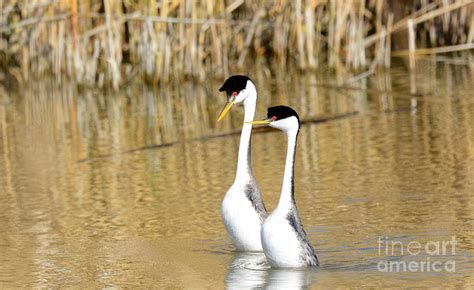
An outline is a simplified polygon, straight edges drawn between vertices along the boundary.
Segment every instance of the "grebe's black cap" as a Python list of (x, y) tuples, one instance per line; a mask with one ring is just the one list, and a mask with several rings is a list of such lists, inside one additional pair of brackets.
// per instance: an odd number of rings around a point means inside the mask
[(299, 123), (300, 121), (299, 117), (296, 111), (290, 107), (286, 106), (283, 106), (279, 105), (281, 106), (277, 106), (269, 107), (267, 110), (267, 118), (272, 120), (275, 121), (283, 119), (294, 116), (298, 119)]
[(247, 83), (250, 79), (249, 77), (242, 75), (233, 75), (227, 79), (219, 90), (219, 91), (234, 92), (239, 92), (244, 89), (246, 88)]

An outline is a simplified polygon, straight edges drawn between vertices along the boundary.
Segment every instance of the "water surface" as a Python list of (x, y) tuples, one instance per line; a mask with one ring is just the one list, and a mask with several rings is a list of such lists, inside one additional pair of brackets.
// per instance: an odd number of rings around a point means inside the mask
[[(237, 107), (219, 124), (214, 123), (226, 97), (218, 93), (219, 80), (202, 84), (183, 83), (154, 88), (133, 85), (117, 93), (91, 90), (78, 90), (72, 85), (56, 85), (50, 81), (35, 81), (16, 91), (8, 91), (0, 99), (0, 287), (137, 287), (274, 287), (449, 286), (473, 287), (474, 215), (474, 75), (468, 67), (427, 61), (418, 64), (417, 73), (410, 75), (401, 65), (340, 89), (333, 86), (338, 80), (327, 72), (273, 76), (264, 70), (251, 71), (259, 92), (257, 117), (264, 117), (267, 105), (286, 104), (294, 107), (305, 122), (301, 128), (296, 159), (296, 198), (302, 220), (321, 262), (321, 268), (302, 270), (270, 270), (261, 254), (235, 253), (222, 224), (219, 211), (222, 197), (234, 178), (243, 108)], [(286, 148), (285, 136), (280, 131), (261, 131), (253, 135), (252, 147), (253, 167), (268, 209), (273, 209), (278, 199)], [(397, 251), (391, 256), (379, 251), (379, 240), (425, 243), (450, 240), (454, 236), (457, 242), (455, 251), (435, 257), (423, 251), (416, 257)], [(386, 261), (455, 261), (455, 272), (380, 272), (380, 263)], [(346, 114), (344, 118), (315, 122), (322, 118)]]

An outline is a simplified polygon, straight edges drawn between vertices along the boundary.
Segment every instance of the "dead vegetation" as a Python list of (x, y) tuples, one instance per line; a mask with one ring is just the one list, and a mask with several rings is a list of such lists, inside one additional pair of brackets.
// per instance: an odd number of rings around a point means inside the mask
[(0, 0), (0, 59), (3, 68), (17, 79), (26, 80), (32, 76), (52, 73), (58, 80), (69, 79), (85, 85), (96, 86), (111, 85), (116, 88), (137, 76), (152, 82), (164, 82), (185, 78), (204, 80), (209, 77), (222, 77), (239, 70), (259, 56), (281, 70), (292, 63), (302, 70), (311, 70), (323, 65), (339, 70), (361, 73), (373, 71), (377, 66), (390, 67), (392, 56), (408, 56), (410, 68), (415, 68), (415, 60), (418, 55), (474, 49), (474, 0), (403, 0), (276, 0), (272, 1), (254, 0), (103, 0), (99, 1), (59, 0)]

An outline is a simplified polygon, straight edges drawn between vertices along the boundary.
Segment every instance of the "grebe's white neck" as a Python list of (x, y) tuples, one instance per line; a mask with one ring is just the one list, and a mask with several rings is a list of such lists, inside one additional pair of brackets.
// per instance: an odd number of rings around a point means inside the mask
[[(244, 123), (242, 129), (239, 148), (237, 165), (236, 180), (248, 180), (253, 178), (251, 159), (251, 138), (252, 124), (248, 124)], [(254, 85), (251, 81), (248, 81), (244, 93), (247, 95), (243, 101), (244, 109), (244, 122), (249, 122), (253, 121), (255, 113), (256, 107), (257, 94), (256, 89)]]
[(290, 130), (286, 131), (287, 139), (288, 139), (287, 152), (282, 186), (281, 191), (279, 202), (277, 206), (277, 210), (285, 212), (289, 211), (295, 205), (294, 196), (294, 167), (296, 148), (298, 129), (294, 130)]

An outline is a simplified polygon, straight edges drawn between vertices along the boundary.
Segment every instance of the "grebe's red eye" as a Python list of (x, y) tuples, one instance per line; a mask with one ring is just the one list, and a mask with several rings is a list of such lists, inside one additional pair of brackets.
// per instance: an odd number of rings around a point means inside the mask
[(232, 94), (233, 96), (237, 96), (237, 92), (235, 90)]
[(271, 120), (272, 119), (274, 121), (278, 118), (276, 116), (272, 116)]

